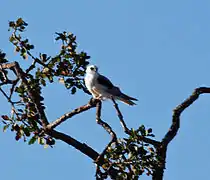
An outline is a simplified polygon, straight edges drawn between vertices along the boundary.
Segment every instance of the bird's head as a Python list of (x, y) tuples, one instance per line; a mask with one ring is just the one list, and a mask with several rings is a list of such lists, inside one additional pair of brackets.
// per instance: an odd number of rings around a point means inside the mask
[(86, 72), (88, 74), (96, 74), (94, 73), (98, 72), (98, 67), (94, 65), (89, 65), (88, 67), (87, 65)]

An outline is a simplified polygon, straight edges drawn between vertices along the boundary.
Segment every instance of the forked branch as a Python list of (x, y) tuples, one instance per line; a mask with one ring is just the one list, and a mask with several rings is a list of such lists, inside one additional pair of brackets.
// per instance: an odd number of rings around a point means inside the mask
[(206, 87), (198, 87), (200, 88), (196, 88), (190, 97), (189, 97), (183, 102), (179, 105), (173, 110), (172, 123), (172, 124), (168, 131), (165, 135), (163, 139), (162, 140), (162, 144), (165, 146), (167, 146), (173, 139), (176, 135), (179, 129), (180, 125), (180, 117), (182, 112), (196, 101), (202, 93), (203, 94), (210, 93), (210, 88)]
[(185, 100), (173, 110), (172, 121), (172, 123), (169, 129), (165, 135), (161, 142), (161, 144), (157, 150), (158, 156), (159, 154), (160, 161), (154, 172), (153, 176), (153, 180), (162, 180), (165, 167), (166, 157), (167, 148), (169, 144), (175, 137), (180, 127), (180, 117), (183, 111), (193, 104), (199, 97), (202, 94), (209, 94), (210, 92), (210, 88), (206, 87), (198, 87), (200, 88), (196, 88), (192, 94)]

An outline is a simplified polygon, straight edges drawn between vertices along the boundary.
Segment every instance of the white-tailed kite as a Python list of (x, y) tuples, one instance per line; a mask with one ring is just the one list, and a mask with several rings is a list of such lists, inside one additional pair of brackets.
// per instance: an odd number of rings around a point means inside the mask
[(93, 98), (100, 99), (100, 100), (111, 99), (113, 98), (121, 101), (129, 105), (135, 105), (135, 104), (132, 100), (136, 101), (138, 100), (123, 93), (122, 93), (118, 87), (114, 86), (110, 80), (104, 76), (98, 73), (98, 69), (97, 66), (93, 65), (89, 65), (86, 70), (86, 75), (84, 81), (85, 79), (85, 84), (90, 93), (92, 94)]

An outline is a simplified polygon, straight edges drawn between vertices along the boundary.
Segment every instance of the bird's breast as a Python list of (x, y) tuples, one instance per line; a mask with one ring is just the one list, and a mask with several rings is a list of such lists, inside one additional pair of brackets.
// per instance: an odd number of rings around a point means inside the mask
[(85, 77), (85, 84), (88, 89), (90, 88), (90, 89), (96, 84), (96, 80), (95, 76), (94, 76), (91, 74), (87, 74)]

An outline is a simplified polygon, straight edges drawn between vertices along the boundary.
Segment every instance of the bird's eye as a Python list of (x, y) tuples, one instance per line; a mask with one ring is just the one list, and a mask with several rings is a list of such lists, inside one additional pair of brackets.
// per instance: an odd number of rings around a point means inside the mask
[(94, 67), (89, 68), (93, 71), (94, 69)]

